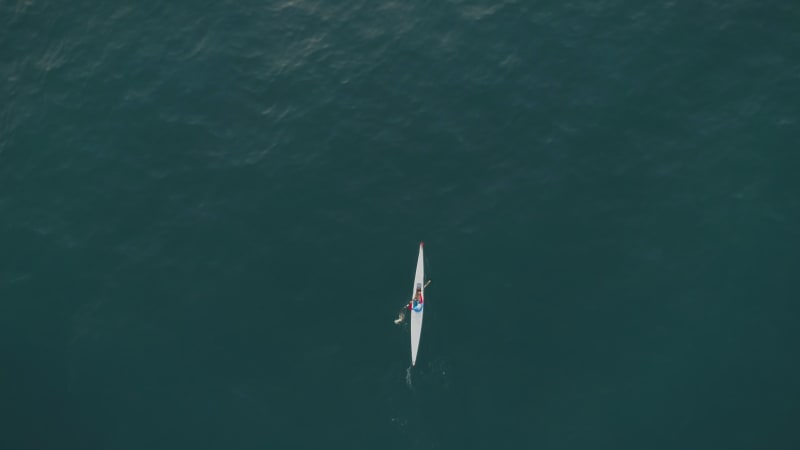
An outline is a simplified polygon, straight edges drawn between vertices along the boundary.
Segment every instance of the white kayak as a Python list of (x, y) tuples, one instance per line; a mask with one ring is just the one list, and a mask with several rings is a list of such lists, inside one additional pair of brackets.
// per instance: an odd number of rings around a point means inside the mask
[[(420, 242), (419, 251), (412, 293), (412, 307), (410, 313), (411, 317), (410, 321), (411, 327), (411, 356), (412, 366), (415, 365), (420, 339), (423, 318), (424, 300), (424, 274), (423, 251), (424, 243)], [(420, 292), (420, 296), (421, 301), (416, 301), (417, 293), (418, 289)]]

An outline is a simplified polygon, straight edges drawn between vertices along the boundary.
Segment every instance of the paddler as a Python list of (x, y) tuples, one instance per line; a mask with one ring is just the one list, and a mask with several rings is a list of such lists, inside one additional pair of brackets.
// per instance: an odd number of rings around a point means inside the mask
[(422, 289), (421, 287), (417, 287), (416, 293), (414, 297), (409, 303), (408, 306), (409, 311), (419, 304), (423, 303), (422, 293)]

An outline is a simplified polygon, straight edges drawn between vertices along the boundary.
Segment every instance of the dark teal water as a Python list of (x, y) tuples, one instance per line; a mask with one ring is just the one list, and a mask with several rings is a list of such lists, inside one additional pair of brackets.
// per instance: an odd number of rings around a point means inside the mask
[[(0, 1), (0, 449), (323, 449), (800, 449), (797, 276), (800, 265), (800, 107), (800, 7), (789, 1), (374, 1), (72, 2)], [(419, 359), (407, 382), (409, 328), (391, 324), (410, 292), (419, 240), (426, 241), (429, 286)]]

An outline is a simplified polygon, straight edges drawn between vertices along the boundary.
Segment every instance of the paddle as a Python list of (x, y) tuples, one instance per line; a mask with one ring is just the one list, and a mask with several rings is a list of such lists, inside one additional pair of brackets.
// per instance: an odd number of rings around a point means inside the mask
[[(428, 280), (423, 287), (423, 289), (428, 287), (430, 284), (432, 280)], [(407, 308), (408, 304), (407, 302), (402, 308), (401, 306), (401, 310)], [(412, 299), (409, 301), (413, 301), (413, 297)]]
[[(404, 320), (405, 316), (405, 312), (408, 307), (408, 303), (406, 303), (401, 309), (398, 318), (394, 321), (395, 325), (400, 323)], [(427, 287), (431, 282), (431, 280), (428, 280), (423, 287), (423, 288), (427, 288)]]

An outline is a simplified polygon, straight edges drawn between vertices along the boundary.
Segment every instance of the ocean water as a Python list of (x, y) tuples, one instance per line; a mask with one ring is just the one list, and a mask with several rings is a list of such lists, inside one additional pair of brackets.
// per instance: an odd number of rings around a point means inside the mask
[[(800, 268), (800, 6), (788, 1), (372, 1), (72, 2), (0, 0), (0, 449), (800, 449), (797, 275)], [(392, 324), (411, 291), (418, 245), (426, 241), (426, 314), (417, 366), (410, 370), (409, 326)]]

